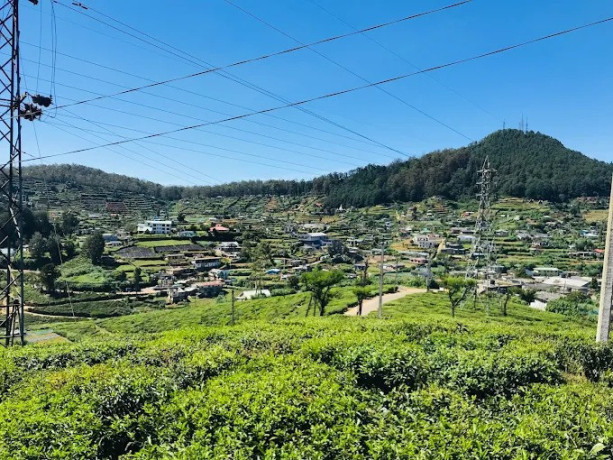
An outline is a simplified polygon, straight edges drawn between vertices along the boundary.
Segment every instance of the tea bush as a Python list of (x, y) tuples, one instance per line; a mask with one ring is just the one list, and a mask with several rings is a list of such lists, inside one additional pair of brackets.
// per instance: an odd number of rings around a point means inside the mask
[(273, 306), (274, 298), (243, 304), (243, 318), (234, 328), (212, 320), (199, 325), (190, 309), (218, 308), (213, 314), (228, 317), (223, 304), (208, 303), (171, 311), (155, 312), (67, 325), (81, 341), (0, 350), (0, 459), (158, 458), (409, 458), (610, 458), (613, 454), (613, 347), (593, 343), (594, 329), (584, 322), (511, 304), (506, 318), (495, 312), (459, 310), (455, 319), (450, 318), (444, 296), (437, 294), (417, 295), (386, 305), (383, 320), (335, 315), (313, 318), (294, 313), (271, 321), (271, 310), (291, 311), (304, 293)]

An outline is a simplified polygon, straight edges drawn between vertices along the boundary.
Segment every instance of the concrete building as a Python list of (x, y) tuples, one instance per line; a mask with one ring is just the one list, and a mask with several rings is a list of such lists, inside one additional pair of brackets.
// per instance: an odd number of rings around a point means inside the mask
[(170, 234), (172, 230), (172, 221), (168, 220), (150, 220), (143, 223), (139, 223), (137, 226), (137, 232), (143, 234)]
[(439, 235), (435, 234), (429, 234), (425, 235), (420, 233), (413, 238), (413, 243), (418, 247), (422, 249), (429, 249), (436, 248), (441, 244), (442, 239)]
[(558, 276), (560, 275), (560, 271), (558, 268), (554, 267), (535, 267), (533, 271), (533, 275), (536, 276), (545, 276), (547, 277)]
[(329, 238), (327, 234), (320, 232), (316, 232), (314, 233), (307, 233), (300, 238), (302, 243), (307, 246), (317, 249), (322, 247), (329, 243)]
[(221, 266), (221, 262), (219, 257), (197, 257), (192, 260), (192, 264), (196, 270), (207, 270), (217, 268)]

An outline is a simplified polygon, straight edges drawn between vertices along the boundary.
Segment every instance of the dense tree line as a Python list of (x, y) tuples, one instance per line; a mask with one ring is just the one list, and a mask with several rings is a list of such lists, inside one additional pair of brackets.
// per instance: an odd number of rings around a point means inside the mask
[(481, 141), (462, 148), (433, 152), (422, 157), (394, 162), (387, 166), (369, 165), (347, 173), (333, 173), (308, 181), (278, 180), (234, 182), (217, 186), (187, 187), (176, 186), (164, 187), (158, 184), (76, 165), (45, 165), (26, 168), (26, 175), (36, 178), (44, 176), (49, 183), (69, 183), (75, 185), (98, 187), (102, 189), (144, 193), (163, 200), (192, 199), (200, 197), (261, 195), (289, 195), (298, 196), (310, 193), (326, 196), (327, 207), (367, 206), (395, 201), (419, 201), (432, 195), (455, 199), (474, 196), (478, 172), (485, 157), (489, 156), (493, 167), (497, 170), (496, 186), (499, 194), (524, 198), (560, 201), (579, 196), (608, 196), (613, 165), (598, 161), (566, 148), (560, 141), (539, 133), (507, 129), (493, 133)]

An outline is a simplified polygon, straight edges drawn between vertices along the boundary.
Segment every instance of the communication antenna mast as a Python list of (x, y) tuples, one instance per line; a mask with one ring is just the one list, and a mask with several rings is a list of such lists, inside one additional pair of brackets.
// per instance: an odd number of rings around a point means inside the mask
[(479, 177), (477, 184), (479, 188), (479, 192), (477, 196), (479, 200), (479, 207), (476, 220), (474, 234), (475, 238), (471, 249), (469, 265), (466, 276), (468, 277), (477, 278), (481, 267), (485, 267), (485, 277), (493, 273), (493, 266), (495, 263), (495, 247), (492, 234), (493, 226), (493, 215), (491, 207), (494, 191), (494, 185), (493, 180), (496, 172), (490, 165), (489, 157), (486, 157), (481, 169), (478, 171)]

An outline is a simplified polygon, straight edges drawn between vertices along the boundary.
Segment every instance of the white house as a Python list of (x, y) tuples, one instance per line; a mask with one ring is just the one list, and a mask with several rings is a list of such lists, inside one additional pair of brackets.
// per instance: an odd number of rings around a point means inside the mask
[(240, 257), (241, 247), (238, 242), (232, 241), (228, 241), (226, 242), (222, 242), (217, 246), (216, 251), (216, 255), (221, 256), (228, 257), (234, 259)]
[(422, 249), (426, 249), (435, 248), (439, 246), (442, 240), (440, 236), (436, 234), (426, 234), (428, 235), (421, 234), (417, 234), (413, 239), (413, 243), (417, 246)]
[(591, 280), (590, 278), (575, 277), (567, 278), (563, 278), (556, 276), (545, 279), (542, 283), (556, 289), (560, 292), (568, 292), (579, 291), (584, 293), (588, 293)]
[(236, 298), (239, 300), (250, 300), (256, 297), (260, 297), (261, 296), (266, 297), (270, 297), (271, 295), (270, 291), (267, 289), (260, 289), (256, 290), (252, 290), (244, 291)]
[(170, 234), (172, 230), (172, 221), (168, 220), (150, 220), (143, 223), (139, 223), (137, 227), (137, 233), (156, 234)]
[(475, 235), (467, 234), (461, 234), (457, 236), (457, 241), (461, 243), (472, 243), (476, 240), (476, 236)]
[(221, 265), (220, 257), (197, 257), (192, 260), (192, 263), (195, 269), (199, 270), (203, 270), (217, 268)]
[(553, 267), (535, 267), (533, 271), (534, 276), (545, 276), (554, 277), (559, 276), (560, 272), (561, 271), (557, 268)]

